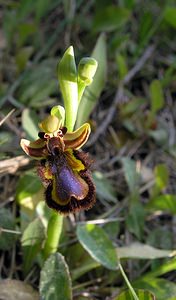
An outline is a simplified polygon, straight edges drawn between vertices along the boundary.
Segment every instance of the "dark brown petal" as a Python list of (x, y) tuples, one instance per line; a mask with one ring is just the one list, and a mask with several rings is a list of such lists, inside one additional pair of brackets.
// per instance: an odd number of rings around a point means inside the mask
[(45, 141), (41, 139), (39, 139), (33, 142), (31, 142), (25, 139), (21, 139), (21, 140), (20, 144), (25, 153), (35, 159), (41, 159), (45, 158), (48, 154), (47, 146)]
[(66, 133), (64, 136), (65, 149), (74, 149), (76, 150), (81, 148), (86, 142), (87, 141), (90, 134), (90, 125), (87, 123), (86, 123), (81, 126), (81, 127), (74, 131), (70, 133)]

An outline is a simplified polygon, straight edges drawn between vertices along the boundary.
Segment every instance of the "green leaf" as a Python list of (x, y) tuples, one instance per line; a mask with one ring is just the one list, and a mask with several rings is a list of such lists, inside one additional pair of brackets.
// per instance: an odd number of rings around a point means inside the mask
[(155, 178), (155, 183), (157, 187), (160, 191), (165, 188), (167, 187), (169, 180), (169, 176), (168, 167), (164, 164), (160, 164), (156, 166), (154, 170)]
[(169, 7), (170, 6), (166, 7), (164, 15), (164, 18), (167, 23), (174, 28), (176, 28), (176, 17), (175, 19), (176, 13), (176, 8), (175, 6)]
[[(15, 230), (15, 221), (13, 216), (8, 209), (2, 208), (0, 210), (0, 228), (6, 229), (9, 230)], [(16, 234), (12, 233), (8, 233), (3, 231), (0, 231), (0, 249), (3, 250), (8, 250), (12, 248), (15, 243), (16, 239)]]
[(94, 260), (89, 256), (89, 258), (85, 261), (84, 262), (80, 267), (76, 268), (74, 268), (74, 271), (73, 269), (71, 276), (72, 274), (72, 279), (75, 280), (76, 280), (83, 275), (91, 270), (100, 266), (100, 264)]
[(46, 0), (37, 0), (39, 1), (35, 1), (35, 8), (36, 18), (38, 22), (47, 12), (48, 11), (49, 11), (52, 1)]
[(35, 49), (31, 46), (26, 46), (28, 47), (24, 47), (20, 49), (19, 50), (17, 53), (16, 58), (15, 56), (17, 66), (19, 71), (20, 72), (25, 69), (27, 63), (34, 50)]
[(78, 242), (71, 245), (68, 247), (66, 247), (65, 256), (67, 257), (67, 261), (69, 265), (71, 272), (71, 276), (72, 280), (76, 280), (83, 275), (93, 269), (101, 266), (100, 263), (96, 262), (87, 252), (82, 246), (79, 242)]
[(100, 172), (97, 171), (93, 173), (93, 179), (96, 186), (97, 195), (101, 198), (102, 198), (107, 201), (108, 200), (112, 201), (113, 203), (117, 203), (117, 199), (115, 190), (113, 186), (112, 186), (110, 181), (105, 177), (104, 178), (103, 174)]
[(138, 190), (139, 184), (139, 179), (140, 179), (139, 175), (136, 170), (136, 162), (133, 160), (127, 157), (123, 158), (122, 157), (122, 161), (124, 173), (129, 189), (131, 193), (132, 194), (136, 194)]
[(153, 114), (154, 114), (164, 106), (164, 98), (162, 86), (159, 80), (158, 81), (157, 79), (152, 81), (149, 88), (150, 92), (151, 104), (151, 110)]
[(17, 43), (18, 41), (18, 46), (20, 47), (24, 45), (25, 45), (25, 42), (30, 38), (28, 37), (33, 37), (36, 33), (37, 32), (37, 28), (36, 24), (31, 22), (32, 23), (25, 23), (27, 22), (22, 23), (21, 21), (20, 25), (18, 22), (17, 30), (19, 37)]
[(53, 254), (47, 259), (41, 272), (40, 283), (40, 295), (42, 299), (49, 300), (72, 300), (71, 281), (69, 272), (68, 267), (63, 256), (59, 253), (54, 253), (56, 254)]
[(134, 8), (136, 4), (136, 0), (123, 0), (122, 2), (123, 4), (122, 5), (129, 9), (133, 9)]
[(151, 210), (159, 210), (168, 212), (172, 214), (176, 214), (176, 195), (169, 194), (165, 194), (154, 198), (147, 204), (147, 208)]
[(44, 201), (40, 201), (37, 205), (35, 210), (35, 214), (42, 220), (42, 224), (43, 223), (45, 228), (47, 228), (49, 220), (51, 217), (53, 213), (53, 211), (48, 207)]
[(133, 98), (128, 102), (124, 104), (120, 108), (122, 115), (124, 116), (135, 113), (139, 111), (141, 111), (143, 105), (144, 106), (146, 104), (146, 100), (145, 98), (141, 98), (135, 97)]
[(44, 227), (40, 219), (38, 218), (33, 221), (34, 222), (29, 223), (28, 227), (25, 230), (23, 234), (21, 242), (22, 244), (24, 260), (23, 269), (24, 267), (24, 273), (26, 274), (30, 269), (35, 259), (37, 254), (38, 254), (42, 247), (42, 244), (45, 238), (45, 234)]
[(23, 174), (23, 175), (19, 180), (16, 191), (16, 199), (18, 203), (19, 205), (20, 203), (20, 222), (21, 230), (23, 231), (29, 223), (30, 222), (35, 218), (36, 214), (35, 210), (37, 205), (39, 201), (44, 200), (44, 193), (41, 182), (37, 175), (32, 173), (33, 172), (28, 172)]
[(42, 104), (46, 102), (51, 100), (47, 98), (51, 97), (49, 96), (56, 92), (56, 80), (54, 79), (50, 79), (49, 81), (44, 83), (43, 87), (40, 86), (40, 87), (36, 93), (32, 95), (30, 102), (30, 106), (33, 107), (41, 107)]
[(154, 259), (166, 257), (171, 257), (176, 254), (175, 251), (171, 250), (163, 250), (152, 247), (152, 246), (140, 243), (133, 243), (129, 245), (124, 247), (119, 247), (117, 248), (118, 256), (119, 258), (123, 258), (142, 259)]
[(175, 271), (176, 267), (176, 259), (175, 257), (173, 258), (168, 260), (158, 266), (153, 270), (147, 273), (146, 272), (145, 278), (152, 278), (161, 276), (169, 272)]
[(130, 18), (130, 12), (128, 9), (121, 7), (119, 7), (114, 5), (110, 5), (106, 7), (99, 10), (95, 16), (93, 23), (93, 27), (94, 31), (111, 31), (116, 30), (123, 26)]
[(127, 158), (122, 158), (122, 161), (124, 172), (125, 177), (130, 191), (129, 200), (130, 200), (129, 211), (128, 215), (126, 219), (126, 223), (129, 231), (135, 234), (138, 238), (139, 239), (141, 239), (143, 232), (144, 225), (145, 219), (145, 213), (143, 205), (139, 202), (139, 183), (140, 177), (136, 170), (136, 162), (130, 158), (126, 157)]
[(17, 186), (16, 193), (16, 197), (19, 204), (22, 200), (35, 194), (41, 189), (42, 185), (40, 180), (37, 175), (34, 174), (30, 172), (25, 173), (27, 174), (23, 174), (23, 175), (20, 179)]
[[(150, 292), (145, 290), (135, 290), (136, 295), (138, 296), (139, 300), (155, 300), (155, 296)], [(130, 290), (129, 290), (122, 292), (120, 295), (115, 298), (112, 299), (114, 300), (134, 300), (134, 298)]]
[(103, 229), (93, 224), (87, 224), (84, 226), (78, 226), (77, 229), (77, 235), (78, 239), (82, 245), (94, 259), (102, 265), (109, 269), (114, 270), (118, 269), (116, 250), (111, 241), (106, 234)]
[(127, 74), (128, 70), (125, 58), (123, 55), (119, 54), (117, 54), (116, 59), (117, 65), (119, 76), (120, 79), (122, 80), (125, 76)]
[(140, 202), (132, 201), (131, 201), (130, 205), (129, 212), (126, 218), (126, 223), (128, 230), (136, 235), (138, 239), (141, 239), (143, 234), (145, 219), (145, 211), (143, 206)]
[(55, 59), (47, 59), (41, 63), (36, 65), (32, 68), (30, 68), (30, 71), (26, 72), (23, 80), (17, 92), (17, 97), (19, 100), (21, 102), (28, 105), (28, 106), (31, 105), (31, 101), (33, 106), (37, 106), (38, 102), (46, 100), (53, 93), (57, 92), (57, 82), (55, 78), (54, 79), (54, 75), (53, 71), (57, 63)]
[(155, 183), (151, 190), (151, 197), (152, 199), (157, 197), (157, 196), (161, 194), (167, 186), (169, 182), (169, 174), (168, 167), (164, 164), (159, 164), (154, 168), (155, 182)]
[(150, 130), (148, 131), (148, 135), (152, 137), (157, 144), (162, 146), (166, 146), (168, 142), (168, 133), (165, 128), (160, 128), (156, 130)]
[(3, 26), (4, 32), (6, 36), (8, 42), (11, 47), (12, 40), (13, 42), (14, 34), (14, 30), (15, 32), (17, 27), (18, 21), (16, 17), (16, 13), (15, 15), (13, 10), (6, 10), (4, 13), (3, 22)]
[(146, 243), (154, 247), (155, 247), (168, 250), (173, 248), (173, 234), (169, 227), (169, 226), (166, 225), (162, 226), (163, 225), (159, 226), (159, 225), (151, 231), (149, 233), (146, 240)]
[(17, 16), (18, 20), (21, 19), (21, 20), (26, 18), (27, 16), (28, 15), (34, 10), (35, 0), (31, 0), (25, 1), (27, 0), (21, 0), (20, 3), (17, 13), (18, 13)]
[(120, 221), (116, 220), (118, 221), (113, 220), (112, 223), (110, 220), (109, 222), (104, 224), (103, 227), (104, 230), (110, 239), (116, 241), (116, 239), (121, 230), (121, 225)]
[(39, 129), (38, 126), (38, 119), (37, 115), (34, 110), (28, 109), (24, 109), (22, 115), (22, 124), (23, 128), (26, 133), (27, 136), (26, 137), (27, 139), (36, 140), (38, 136)]
[(140, 17), (139, 24), (139, 44), (145, 43), (146, 38), (151, 29), (153, 25), (153, 19), (152, 12), (150, 11), (146, 11), (142, 13)]
[(89, 116), (96, 104), (105, 85), (106, 78), (107, 74), (107, 61), (106, 44), (105, 35), (101, 34), (98, 39), (92, 54), (91, 57), (93, 57), (98, 63), (98, 67), (96, 72), (92, 83), (86, 88), (81, 100), (78, 111), (76, 127), (79, 127), (88, 120)]
[(135, 288), (142, 288), (150, 290), (151, 292), (155, 294), (156, 299), (161, 300), (174, 300), (176, 299), (175, 294), (176, 296), (176, 284), (168, 280), (163, 279), (153, 278), (146, 277), (144, 280), (140, 280), (136, 283), (138, 284), (133, 284)]

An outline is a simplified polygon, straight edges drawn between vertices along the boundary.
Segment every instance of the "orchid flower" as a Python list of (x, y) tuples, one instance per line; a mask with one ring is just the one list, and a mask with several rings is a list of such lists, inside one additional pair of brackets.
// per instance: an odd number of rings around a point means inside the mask
[(86, 142), (90, 134), (90, 125), (86, 123), (76, 130), (71, 132), (67, 132), (67, 128), (63, 126), (63, 120), (55, 115), (49, 115), (44, 121), (39, 124), (41, 130), (38, 135), (40, 137), (35, 141), (29, 141), (25, 139), (22, 139), (20, 144), (25, 153), (34, 159), (38, 160), (38, 165), (37, 167), (38, 173), (46, 189), (45, 192), (45, 197), (47, 205), (57, 211), (63, 214), (68, 214), (68, 213), (91, 208), (95, 201), (95, 187), (93, 183), (89, 169), (91, 164), (91, 160), (87, 154), (79, 150)]

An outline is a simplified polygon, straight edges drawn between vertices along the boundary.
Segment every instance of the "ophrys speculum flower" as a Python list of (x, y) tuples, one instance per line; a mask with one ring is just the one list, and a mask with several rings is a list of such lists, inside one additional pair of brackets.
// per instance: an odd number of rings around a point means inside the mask
[(91, 160), (87, 154), (79, 150), (86, 142), (90, 133), (90, 125), (86, 123), (76, 130), (72, 132), (67, 132), (67, 128), (62, 126), (62, 123), (56, 116), (50, 115), (39, 125), (42, 131), (38, 133), (40, 138), (33, 142), (23, 139), (21, 141), (21, 146), (26, 153), (33, 158), (38, 160), (38, 173), (46, 189), (45, 194), (45, 198), (48, 205), (50, 207), (61, 213), (66, 214), (84, 209), (88, 209), (91, 208), (95, 201), (95, 187), (93, 183), (89, 169), (91, 164)]

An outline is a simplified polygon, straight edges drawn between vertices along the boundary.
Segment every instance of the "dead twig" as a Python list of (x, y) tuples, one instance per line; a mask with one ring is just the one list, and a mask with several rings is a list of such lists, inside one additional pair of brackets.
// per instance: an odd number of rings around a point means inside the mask
[(0, 125), (1, 127), (3, 123), (12, 115), (15, 110), (16, 109), (12, 109), (7, 115), (2, 118), (2, 120), (0, 120)]
[(29, 164), (29, 160), (30, 161), (28, 157), (23, 156), (20, 156), (16, 157), (0, 161), (0, 174), (8, 173), (13, 174), (17, 171), (18, 168), (23, 167)]
[(14, 122), (11, 121), (13, 120), (9, 120), (9, 118), (15, 110), (14, 108), (12, 111), (11, 111), (5, 116), (1, 113), (0, 112), (0, 117), (2, 120), (0, 122), (1, 122), (0, 125), (3, 125), (1, 124), (6, 123), (6, 126), (18, 136), (21, 137), (21, 131), (17, 128), (19, 127), (15, 126)]

